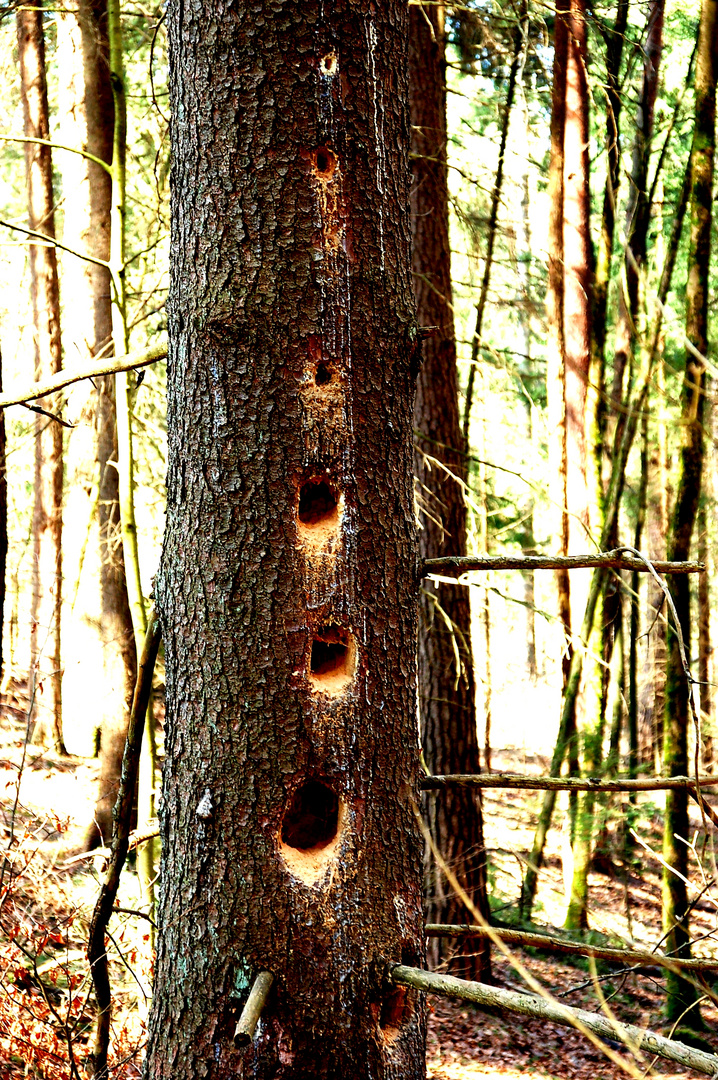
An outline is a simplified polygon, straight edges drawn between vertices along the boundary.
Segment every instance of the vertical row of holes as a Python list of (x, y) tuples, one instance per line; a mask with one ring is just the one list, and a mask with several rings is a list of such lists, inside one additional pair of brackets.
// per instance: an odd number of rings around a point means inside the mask
[[(280, 835), (285, 859), (293, 870), (309, 884), (323, 871), (324, 858), (311, 858), (325, 851), (337, 842), (342, 805), (338, 796), (328, 782), (312, 778), (301, 784), (293, 794), (284, 814)], [(314, 689), (331, 694), (340, 693), (353, 677), (355, 652), (353, 641), (348, 629), (328, 623), (315, 631), (309, 659), (309, 679)], [(306, 480), (300, 488), (297, 513), (300, 536), (309, 544), (321, 546), (338, 529), (341, 511), (339, 492), (326, 476), (315, 476)], [(314, 152), (313, 161), (316, 177), (326, 184), (332, 179), (337, 163), (336, 155), (327, 147), (321, 146)], [(332, 382), (334, 372), (330, 364), (318, 360), (314, 372), (315, 386), (324, 387)], [(332, 75), (337, 64), (333, 54), (322, 61), (324, 74)]]

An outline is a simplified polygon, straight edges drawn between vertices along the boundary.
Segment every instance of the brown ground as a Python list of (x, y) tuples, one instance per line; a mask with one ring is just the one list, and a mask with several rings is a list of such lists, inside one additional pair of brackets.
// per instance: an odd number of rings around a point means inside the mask
[[(28, 748), (17, 807), (13, 815), (25, 730), (20, 702), (9, 700), (0, 732), (0, 838), (7, 856), (0, 878), (0, 1076), (68, 1078), (68, 1029), (79, 1075), (88, 1049), (91, 1023), (84, 946), (101, 868), (100, 859), (72, 861), (70, 856), (80, 848), (93, 803), (96, 762), (78, 758), (63, 759)], [(626, 1074), (576, 1032), (542, 1022), (486, 1013), (470, 1005), (431, 998), (427, 1055), (428, 1075), (436, 1080), (468, 1080), (481, 1076), (610, 1079)], [(591, 877), (591, 926), (595, 941), (651, 947), (660, 939), (660, 865), (654, 853), (660, 851), (661, 795), (641, 799), (635, 829), (645, 848), (636, 843), (629, 866), (618, 857), (626, 824), (626, 808), (619, 805), (608, 806), (603, 871)], [(125, 872), (120, 903), (130, 912), (113, 917), (111, 973), (117, 1004), (114, 1049), (117, 1078), (136, 1077), (143, 1043), (144, 986), (150, 975), (148, 923), (134, 914), (141, 903), (133, 871)], [(523, 856), (530, 845), (540, 792), (492, 791), (485, 793), (485, 833), (491, 861), (491, 893), (496, 919), (515, 924)], [(617, 972), (599, 966), (602, 990), (619, 1019), (666, 1033), (661, 1025), (662, 983), (655, 973)], [(518, 958), (544, 986), (562, 1001), (596, 1011), (599, 1007), (589, 972), (556, 956), (518, 950)], [(552, 832), (535, 914), (536, 926), (558, 928), (562, 920), (561, 828)], [(697, 955), (715, 956), (718, 891), (707, 889), (691, 918)], [(703, 848), (699, 813), (694, 814), (696, 833), (691, 879), (699, 891), (713, 875), (713, 852)], [(540, 771), (546, 763), (511, 751), (494, 752), (493, 771)], [(500, 986), (520, 991), (523, 981), (506, 958), (494, 956), (494, 981)], [(709, 1043), (718, 1053), (718, 1011), (713, 1004), (703, 1009)], [(660, 1061), (653, 1070), (662, 1076), (687, 1075), (679, 1067)], [(644, 1074), (652, 1062), (644, 1061), (636, 1075)]]

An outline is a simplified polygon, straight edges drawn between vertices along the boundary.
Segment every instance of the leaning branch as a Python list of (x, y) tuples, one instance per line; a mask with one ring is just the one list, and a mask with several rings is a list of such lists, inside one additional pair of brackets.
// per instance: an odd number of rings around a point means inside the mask
[(257, 975), (236, 1027), (233, 1040), (236, 1048), (242, 1048), (248, 1046), (251, 1042), (263, 1009), (266, 1003), (273, 981), (273, 974), (263, 970)]
[(508, 945), (534, 948), (582, 957), (589, 957), (626, 966), (659, 967), (697, 971), (718, 971), (718, 959), (713, 960), (693, 958), (689, 959), (674, 958), (652, 952), (591, 945), (541, 933), (520, 931), (495, 927), (488, 928), (469, 924), (425, 924), (426, 937), (438, 937), (499, 938)]
[(704, 775), (697, 778), (682, 776), (608, 779), (542, 776), (506, 773), (450, 774), (421, 777), (420, 786), (423, 790), (440, 790), (452, 787), (466, 787), (566, 791), (626, 792), (680, 789), (695, 790), (700, 787), (718, 786), (718, 776)]
[(433, 973), (402, 965), (390, 967), (386, 975), (393, 983), (426, 992), (473, 1001), (483, 1007), (496, 1008), (533, 1018), (573, 1027), (602, 1039), (619, 1040), (633, 1052), (642, 1051), (654, 1054), (710, 1076), (718, 1077), (718, 1056), (706, 1053), (647, 1030), (611, 1019), (605, 1016), (540, 998), (450, 976)]
[(128, 848), (131, 815), (135, 796), (140, 750), (152, 683), (152, 678), (161, 637), (159, 621), (154, 610), (150, 613), (144, 646), (141, 657), (129, 721), (118, 794), (113, 813), (113, 833), (112, 852), (104, 882), (94, 909), (89, 936), (87, 953), (91, 971), (97, 1006), (97, 1016), (94, 1052), (94, 1076), (99, 1080), (106, 1076), (111, 1014), (111, 993), (105, 944), (106, 931), (113, 909)]
[(167, 353), (167, 340), (163, 337), (159, 343), (141, 352), (125, 354), (111, 357), (103, 361), (94, 360), (84, 369), (75, 369), (63, 370), (53, 377), (42, 382), (34, 383), (20, 391), (11, 391), (0, 396), (0, 409), (19, 404), (53, 393), (65, 387), (88, 378), (93, 378), (146, 366), (166, 357)]
[[(610, 568), (649, 572), (650, 567), (645, 560), (624, 554), (624, 549), (618, 548), (605, 552), (576, 556), (488, 556), (448, 557), (424, 560), (422, 568), (422, 576), (449, 574), (460, 574), (471, 571), (504, 570), (543, 570), (593, 568)], [(705, 564), (701, 562), (677, 562), (655, 561), (650, 564), (657, 572), (665, 574), (678, 574), (699, 573), (705, 571)]]

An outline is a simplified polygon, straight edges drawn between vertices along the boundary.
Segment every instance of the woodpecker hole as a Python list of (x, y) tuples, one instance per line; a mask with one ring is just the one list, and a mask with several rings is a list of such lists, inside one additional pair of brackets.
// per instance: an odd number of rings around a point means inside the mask
[(324, 479), (313, 479), (306, 482), (302, 487), (300, 493), (298, 512), (299, 520), (303, 526), (311, 527), (332, 520), (336, 520), (338, 513), (338, 496)]
[(397, 986), (388, 991), (382, 1003), (379, 1021), (379, 1025), (383, 1036), (386, 1041), (393, 1041), (400, 1033), (402, 1029), (412, 1018), (414, 1005), (412, 993), (406, 987)]
[(322, 74), (331, 76), (335, 74), (337, 69), (337, 58), (335, 52), (330, 52), (320, 59), (320, 69)]
[(312, 643), (310, 665), (310, 679), (315, 689), (331, 694), (340, 694), (353, 678), (355, 666), (355, 648), (353, 638), (347, 629), (331, 625), (318, 628)]
[(332, 381), (332, 370), (325, 364), (318, 364), (315, 375), (315, 384), (318, 386), (323, 386)]
[(284, 813), (279, 839), (279, 850), (283, 860), (291, 874), (308, 886), (314, 885), (322, 879), (330, 862), (338, 848), (346, 816), (346, 807), (329, 784), (317, 780), (306, 781), (294, 792)]
[(325, 181), (330, 180), (335, 170), (337, 161), (336, 156), (332, 151), (325, 147), (319, 147), (316, 151), (314, 156), (316, 173), (319, 178)]
[(322, 851), (337, 837), (339, 814), (339, 799), (335, 792), (325, 784), (317, 781), (310, 781), (305, 783), (295, 792), (285, 813), (282, 825), (281, 838), (284, 844), (300, 851)]

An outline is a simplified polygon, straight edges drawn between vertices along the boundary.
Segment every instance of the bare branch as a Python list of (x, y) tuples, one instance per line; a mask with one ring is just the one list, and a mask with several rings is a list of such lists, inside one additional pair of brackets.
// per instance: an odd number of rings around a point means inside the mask
[(0, 396), (0, 409), (21, 404), (52, 393), (82, 380), (134, 369), (140, 367), (147, 366), (167, 356), (167, 339), (163, 336), (159, 343), (141, 352), (126, 354), (110, 357), (100, 363), (96, 358), (84, 369), (65, 369), (43, 382), (34, 383), (19, 391), (11, 391)]
[(539, 776), (505, 773), (483, 773), (479, 774), (453, 774), (425, 776), (419, 782), (422, 790), (439, 790), (450, 787), (463, 786), (483, 788), (571, 791), (624, 792), (681, 789), (694, 790), (698, 787), (718, 786), (718, 777), (710, 775), (695, 777), (676, 776), (672, 777), (652, 777), (608, 779), (567, 777)]
[(530, 995), (402, 965), (395, 965), (388, 968), (387, 975), (391, 982), (430, 993), (473, 1001), (483, 1007), (496, 1008), (533, 1018), (585, 1030), (602, 1039), (619, 1040), (634, 1052), (643, 1050), (713, 1077), (718, 1077), (718, 1056), (698, 1050), (650, 1031), (581, 1009), (574, 1008)]
[(424, 560), (422, 570), (422, 577), (446, 574), (461, 574), (472, 571), (503, 570), (543, 570), (593, 568), (610, 568), (649, 572), (652, 566), (655, 571), (666, 574), (700, 573), (705, 571), (705, 564), (701, 562), (677, 562), (655, 561), (648, 565), (645, 559), (627, 555), (624, 548), (617, 548), (609, 551), (577, 556), (544, 556), (538, 555), (508, 556), (482, 556), (448, 557)]

